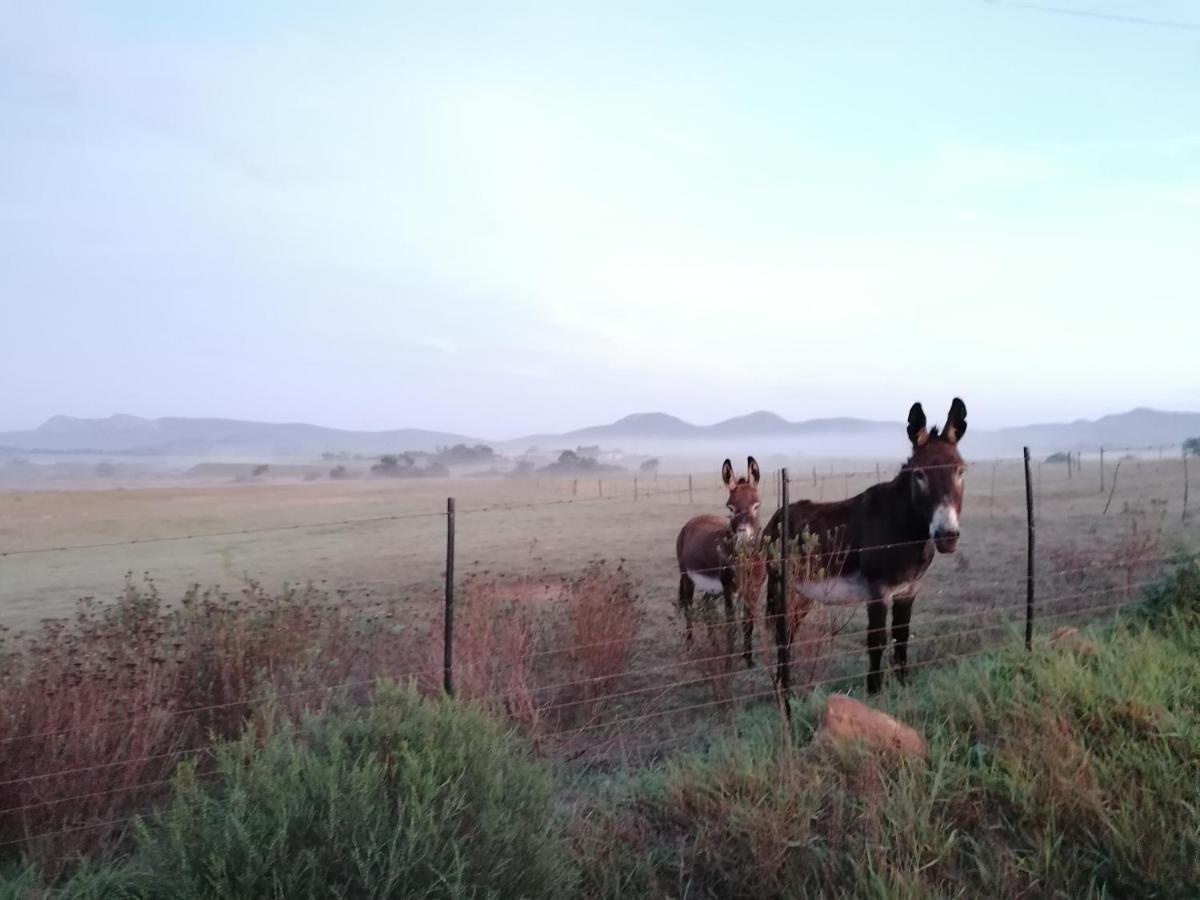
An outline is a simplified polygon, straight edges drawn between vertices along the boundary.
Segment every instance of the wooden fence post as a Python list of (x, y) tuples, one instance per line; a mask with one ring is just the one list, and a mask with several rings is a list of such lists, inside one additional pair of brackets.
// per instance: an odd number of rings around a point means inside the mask
[(1106, 516), (1114, 494), (1116, 489), (1120, 466), (1122, 461), (1118, 460), (1117, 467), (1116, 465), (1112, 479), (1110, 492), (1103, 511), (1102, 516)]
[(877, 461), (875, 465), (877, 480), (877, 484), (881, 482), (881, 474), (880, 465)]
[(578, 479), (574, 479), (572, 487), (572, 496), (577, 496), (578, 492)]
[(602, 480), (598, 478), (597, 482), (598, 486), (598, 496), (603, 497), (603, 491)]
[(454, 597), (455, 527), (455, 499), (450, 496), (447, 500), (447, 535), (446, 548), (444, 630), (443, 682), (445, 693), (453, 697), (453, 643)]
[(780, 472), (782, 501), (780, 559), (781, 589), (774, 612), (775, 620), (775, 637), (777, 649), (777, 682), (787, 721), (791, 722), (790, 697), (790, 641), (788, 615), (790, 588), (789, 508), (790, 502), (788, 473), (786, 467)]
[(1103, 494), (1105, 488), (1104, 465), (1104, 447), (1100, 446), (1100, 461), (1099, 465), (1100, 469), (1100, 490)]
[(638, 486), (638, 478), (635, 476), (633, 480), (634, 494), (634, 503), (638, 502), (639, 497)]
[(849, 485), (850, 475), (848, 472), (844, 477), (844, 499), (848, 499), (849, 495)]
[(995, 510), (995, 499), (996, 475), (999, 461), (998, 459), (993, 461), (991, 477), (990, 515), (994, 518)]
[(818, 482), (817, 472), (815, 464), (812, 468), (813, 486), (817, 486)]
[(1032, 643), (1035, 584), (1034, 578), (1035, 572), (1035, 525), (1029, 448), (1025, 447), (1023, 451), (1027, 513), (1027, 592), (1025, 638), (1026, 650), (1031, 649)]
[(693, 477), (690, 473), (688, 476), (688, 490), (689, 504), (694, 504), (693, 483)]

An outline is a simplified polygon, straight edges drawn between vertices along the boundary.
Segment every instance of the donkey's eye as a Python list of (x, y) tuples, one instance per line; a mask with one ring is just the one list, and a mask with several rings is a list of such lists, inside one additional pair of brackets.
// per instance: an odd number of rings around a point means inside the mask
[(921, 470), (916, 470), (914, 473), (914, 477), (917, 485), (923, 489), (927, 487), (928, 480), (925, 472)]
[(959, 467), (957, 470), (957, 478), (960, 480), (964, 478), (965, 474), (965, 467)]

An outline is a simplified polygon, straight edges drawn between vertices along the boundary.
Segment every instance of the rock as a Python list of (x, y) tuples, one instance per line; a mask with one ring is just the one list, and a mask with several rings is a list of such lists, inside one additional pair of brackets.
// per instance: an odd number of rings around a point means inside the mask
[(827, 739), (840, 743), (858, 740), (874, 751), (898, 754), (902, 756), (925, 759), (928, 754), (927, 742), (914, 729), (889, 715), (864, 704), (845, 695), (833, 694), (828, 697), (820, 731)]

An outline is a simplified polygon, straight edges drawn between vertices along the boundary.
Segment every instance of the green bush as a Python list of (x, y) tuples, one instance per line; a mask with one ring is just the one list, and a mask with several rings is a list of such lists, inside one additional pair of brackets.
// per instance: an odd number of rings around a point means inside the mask
[(1191, 558), (1160, 583), (1147, 590), (1141, 613), (1152, 623), (1170, 628), (1174, 627), (1200, 624), (1200, 561)]
[(450, 702), (423, 700), (412, 689), (380, 689), (368, 710), (307, 719), (298, 731), (285, 725), (265, 739), (251, 729), (238, 741), (222, 745), (215, 751), (213, 774), (187, 765), (176, 778), (174, 797), (158, 821), (142, 826), (136, 866), (147, 873), (135, 893), (143, 897), (198, 898), (407, 897), (519, 897), (560, 896), (571, 889), (569, 860), (556, 832), (551, 808), (553, 784), (548, 772), (521, 753), (497, 724), (471, 709)]

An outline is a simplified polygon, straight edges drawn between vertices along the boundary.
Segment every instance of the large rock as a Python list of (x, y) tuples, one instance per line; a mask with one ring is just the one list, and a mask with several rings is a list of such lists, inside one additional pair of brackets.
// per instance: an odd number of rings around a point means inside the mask
[(871, 750), (903, 756), (924, 759), (928, 754), (928, 747), (925, 739), (913, 729), (889, 715), (864, 704), (845, 695), (833, 694), (828, 697), (820, 731), (827, 739), (837, 743), (860, 741)]

